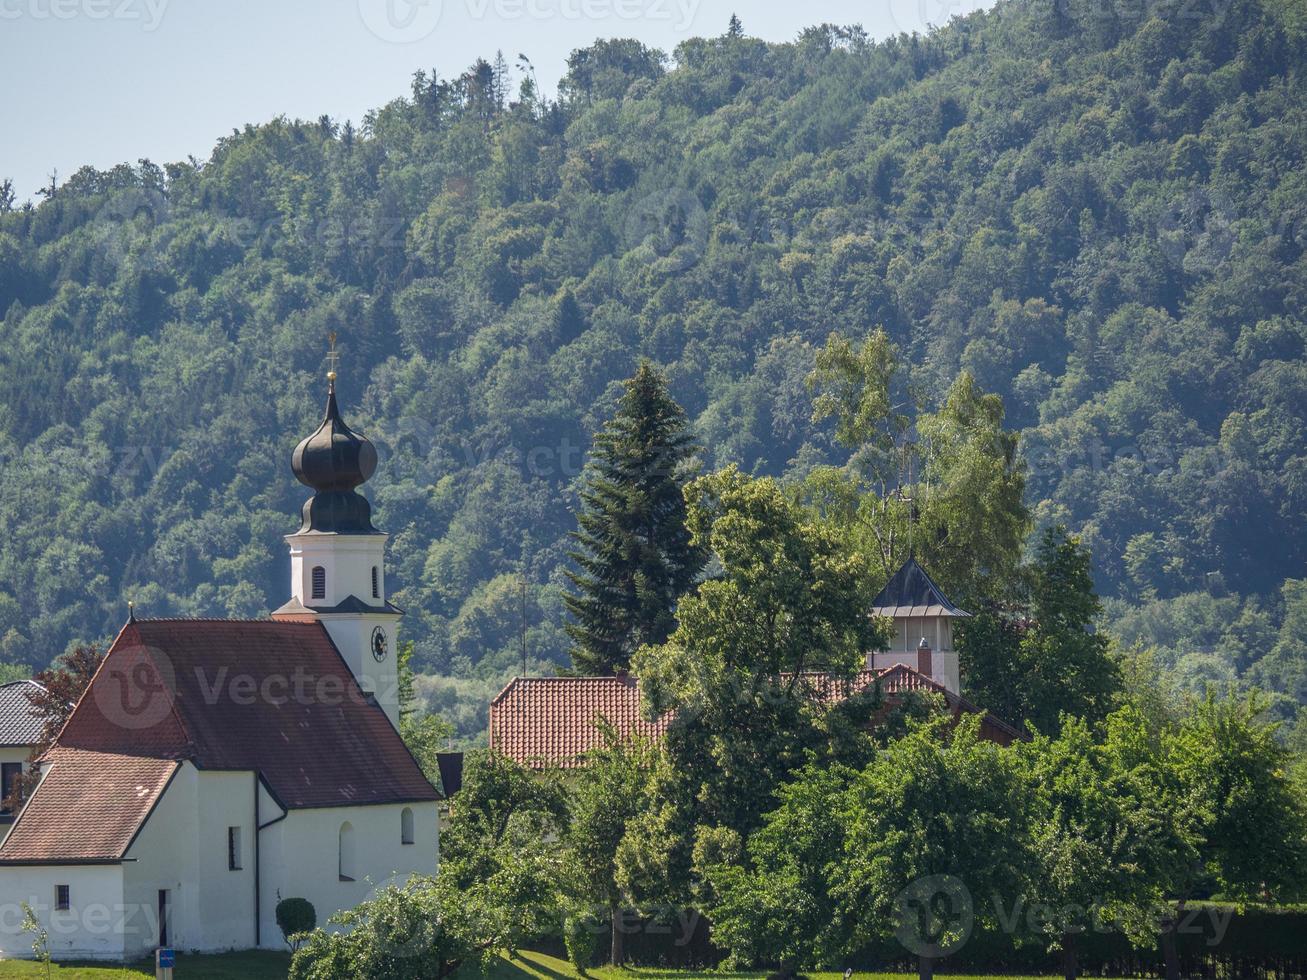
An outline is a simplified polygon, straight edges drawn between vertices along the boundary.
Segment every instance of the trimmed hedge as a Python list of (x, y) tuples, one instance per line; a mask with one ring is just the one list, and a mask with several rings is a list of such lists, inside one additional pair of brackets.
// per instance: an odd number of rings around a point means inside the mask
[[(1183, 976), (1233, 978), (1241, 980), (1307, 980), (1307, 909), (1246, 907), (1241, 913), (1236, 907), (1217, 903), (1196, 903), (1187, 907), (1176, 940)], [(726, 955), (712, 944), (708, 919), (690, 912), (666, 921), (646, 920), (628, 934), (623, 948), (630, 965), (701, 970), (718, 965)], [(1061, 974), (1060, 953), (1048, 953), (1043, 944), (1027, 935), (1019, 941), (1011, 935), (977, 930), (961, 950), (938, 964), (938, 972)], [(1079, 936), (1077, 950), (1082, 975), (1155, 977), (1164, 973), (1161, 948), (1135, 949), (1121, 933), (1091, 932)], [(895, 969), (915, 972), (915, 959), (894, 941), (871, 945), (845, 962), (826, 964), (831, 970), (851, 966), (860, 971)]]

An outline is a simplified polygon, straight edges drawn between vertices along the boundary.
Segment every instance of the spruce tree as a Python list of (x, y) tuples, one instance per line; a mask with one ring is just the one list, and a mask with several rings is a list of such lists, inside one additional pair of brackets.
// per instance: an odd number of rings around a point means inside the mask
[(572, 659), (576, 671), (587, 674), (609, 674), (628, 668), (632, 652), (641, 645), (665, 642), (675, 625), (674, 608), (704, 565), (704, 554), (690, 543), (683, 492), (686, 464), (696, 450), (683, 409), (669, 395), (663, 376), (645, 361), (627, 383), (615, 415), (596, 436), (581, 496), (582, 506), (574, 539), (579, 547), (569, 554), (579, 571), (567, 573), (576, 591), (565, 599), (572, 621), (567, 630), (573, 640)]

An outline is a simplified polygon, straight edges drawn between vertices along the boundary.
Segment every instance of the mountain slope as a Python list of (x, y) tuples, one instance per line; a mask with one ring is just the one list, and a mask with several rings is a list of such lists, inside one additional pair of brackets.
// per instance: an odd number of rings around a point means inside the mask
[(533, 656), (563, 660), (561, 573), (583, 449), (641, 355), (662, 363), (706, 446), (708, 460), (776, 474), (839, 458), (825, 427), (813, 427), (802, 379), (826, 333), (885, 326), (911, 359), (914, 387), (929, 402), (962, 367), (1004, 397), (1031, 468), (1030, 499), (1040, 521), (1065, 520), (1093, 547), (1101, 587), (1126, 603), (1219, 592), (1274, 633), (1282, 581), (1302, 577), (1307, 543), (1307, 262), (1307, 114), (1302, 37), (1290, 4), (1240, 0), (1132, 7), (1071, 0), (1013, 0), (924, 36), (872, 43), (855, 30), (814, 28), (789, 45), (728, 36), (684, 42), (670, 61), (634, 42), (602, 42), (575, 54), (558, 103), (541, 103), (528, 85), (510, 102), (507, 69), (482, 62), (449, 82), (419, 72), (412, 90), (354, 127), (280, 120), (222, 138), (207, 161), (80, 171), (37, 207), (0, 214), (0, 433), (6, 460), (0, 483), (0, 658), (42, 664), (74, 638), (105, 637), (122, 621), (129, 595), (151, 614), (256, 615), (285, 595), (284, 543), (302, 495), (287, 467), (290, 448), (317, 420), (326, 332), (340, 332), (345, 413), (383, 452), (371, 489), (379, 525), (393, 533), (391, 563), (421, 667), (489, 680), (518, 661), (519, 571), (528, 576)]

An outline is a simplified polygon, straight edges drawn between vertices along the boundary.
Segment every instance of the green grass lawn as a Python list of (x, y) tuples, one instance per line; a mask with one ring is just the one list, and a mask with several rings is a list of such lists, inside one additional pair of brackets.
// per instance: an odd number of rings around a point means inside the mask
[[(290, 957), (285, 953), (259, 951), (232, 953), (206, 956), (178, 954), (175, 976), (178, 980), (285, 980)], [(139, 978), (154, 978), (155, 974), (152, 960), (129, 966), (111, 966), (81, 963), (53, 964), (50, 975), (53, 980), (135, 980)], [(43, 964), (30, 961), (0, 961), (0, 980), (41, 980), (46, 976)]]
[[(244, 952), (207, 956), (179, 954), (175, 974), (177, 980), (284, 980), (289, 962), (288, 954), (272, 952)], [(523, 951), (513, 957), (502, 957), (481, 980), (579, 980), (578, 975), (566, 961), (539, 953)], [(601, 967), (588, 972), (591, 980), (758, 980), (765, 973), (698, 973), (646, 968), (622, 968)], [(110, 966), (70, 963), (51, 967), (52, 980), (131, 980), (154, 977), (152, 962), (129, 966)], [(43, 965), (28, 961), (0, 961), (0, 980), (41, 980), (45, 975)], [(894, 973), (856, 973), (853, 980), (913, 980), (916, 974)], [(840, 973), (813, 972), (807, 975), (813, 980), (843, 980)], [(964, 980), (986, 980), (972, 975), (942, 973), (938, 976)], [(477, 971), (463, 970), (459, 980), (478, 980)], [(1041, 980), (1033, 977), (1008, 977), (1004, 980)]]
[[(565, 961), (534, 952), (522, 951), (512, 958), (504, 957), (491, 969), (485, 980), (577, 980), (579, 974)], [(589, 971), (588, 976), (594, 980), (759, 980), (766, 973), (685, 972), (652, 968), (615, 968), (604, 966)], [(876, 973), (856, 972), (852, 980), (915, 980), (916, 973)], [(842, 980), (842, 972), (815, 972), (804, 974), (811, 980)], [(941, 972), (936, 976), (953, 980), (987, 980), (979, 976)], [(1042, 980), (1042, 978), (1009, 976), (1003, 980)]]

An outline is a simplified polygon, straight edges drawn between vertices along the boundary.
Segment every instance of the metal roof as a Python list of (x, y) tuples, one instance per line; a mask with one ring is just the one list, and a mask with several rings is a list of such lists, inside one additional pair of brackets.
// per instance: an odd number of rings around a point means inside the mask
[(969, 613), (957, 607), (948, 599), (914, 558), (910, 557), (888, 582), (872, 602), (873, 614), (894, 618), (921, 617), (970, 617)]

